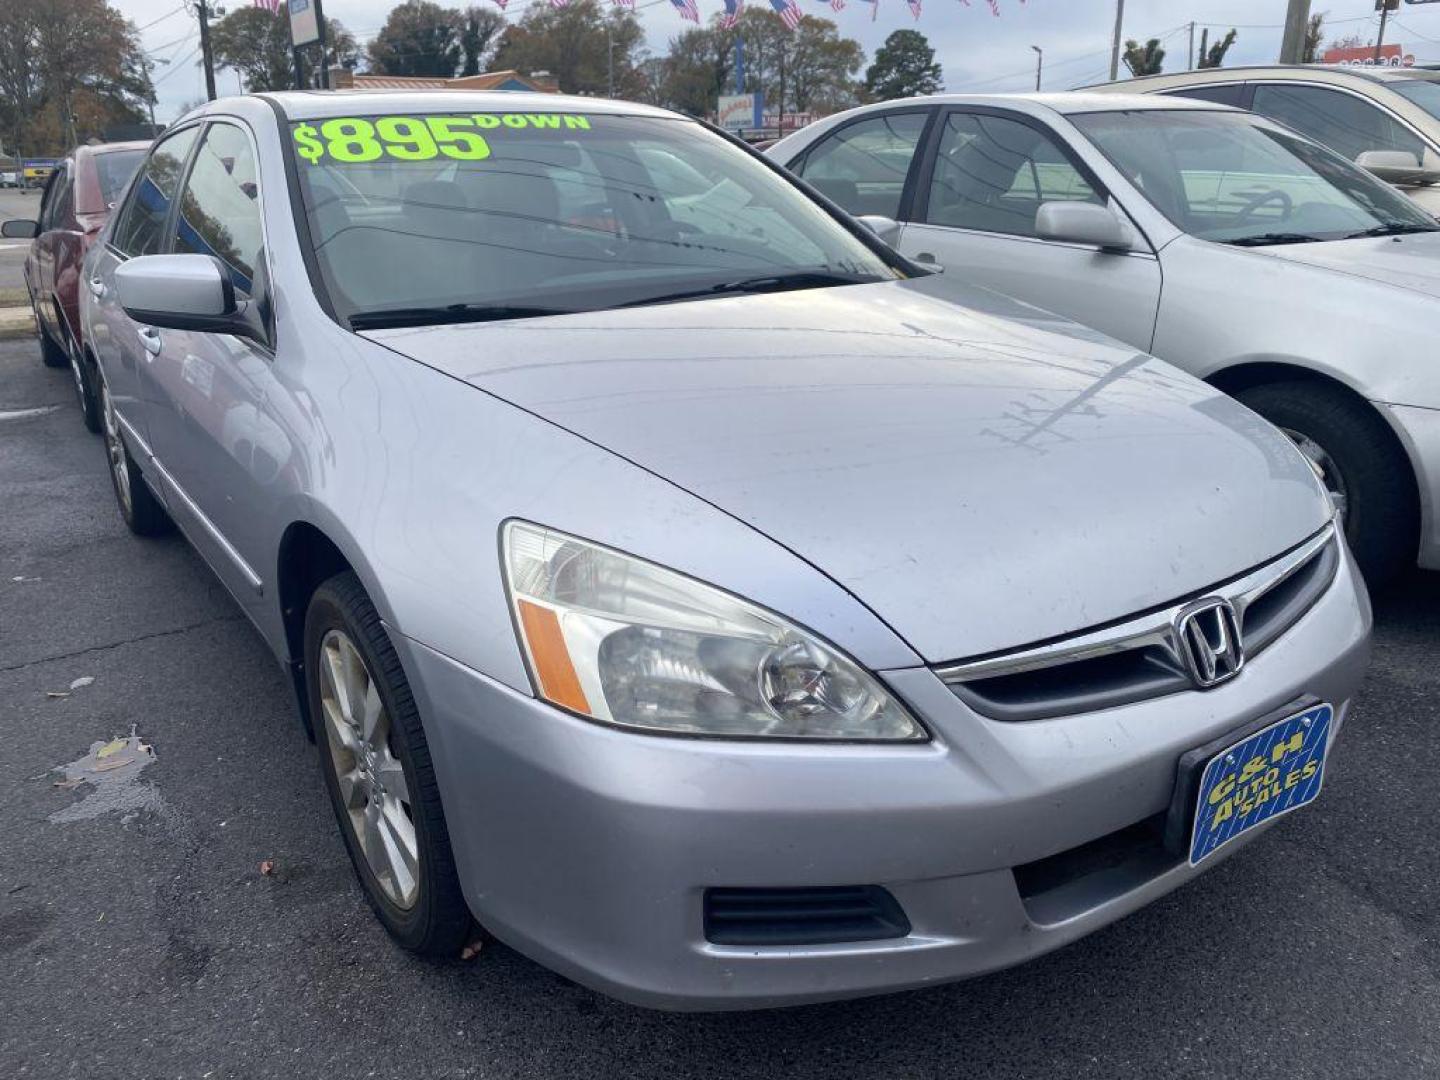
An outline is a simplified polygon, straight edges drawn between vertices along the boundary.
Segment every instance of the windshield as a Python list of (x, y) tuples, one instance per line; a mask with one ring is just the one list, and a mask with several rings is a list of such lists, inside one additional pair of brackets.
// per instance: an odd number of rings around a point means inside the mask
[(1197, 237), (1218, 242), (1253, 245), (1339, 239), (1358, 235), (1435, 230), (1435, 220), (1382, 182), (1332, 152), (1257, 117), (1239, 112), (1139, 110), (1081, 115), (1070, 118), (1174, 225)]
[(144, 148), (109, 151), (95, 154), (94, 157), (103, 203), (107, 208), (113, 205), (146, 153)]
[(882, 259), (794, 186), (718, 136), (684, 120), (589, 114), (457, 114), (332, 119), (292, 124), (302, 195), (320, 275), (339, 320), (357, 328), (567, 313), (709, 295), (882, 280), (899, 276)]
[(1385, 86), (1418, 106), (1434, 117), (1440, 118), (1440, 82), (1433, 79), (1408, 77), (1385, 82)]

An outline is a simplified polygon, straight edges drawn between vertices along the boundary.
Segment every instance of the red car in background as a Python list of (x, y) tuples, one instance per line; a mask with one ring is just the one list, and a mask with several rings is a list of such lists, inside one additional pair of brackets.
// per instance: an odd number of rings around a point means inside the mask
[(34, 237), (23, 271), (33, 307), (42, 358), (49, 367), (71, 366), (86, 426), (95, 433), (101, 430), (94, 358), (82, 338), (78, 306), (84, 256), (150, 145), (141, 141), (82, 146), (76, 149), (50, 176), (42, 196), (38, 221), (16, 220), (4, 224), (4, 236), (17, 238)]

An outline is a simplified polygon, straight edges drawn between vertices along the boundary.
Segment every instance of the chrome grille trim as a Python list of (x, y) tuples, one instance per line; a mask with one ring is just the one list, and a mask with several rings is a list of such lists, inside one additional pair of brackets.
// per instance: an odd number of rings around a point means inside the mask
[[(1338, 542), (1333, 522), (1284, 555), (1231, 581), (1190, 595), (1174, 603), (1118, 623), (1070, 637), (1022, 649), (941, 665), (934, 669), (941, 680), (963, 695), (965, 684), (1046, 669), (1138, 650), (1161, 654), (1182, 674), (1185, 670), (1175, 631), (1177, 617), (1199, 597), (1219, 597), (1231, 602), (1238, 624), (1244, 628), (1247, 609), (1325, 554), (1327, 547)], [(1247, 632), (1246, 654), (1253, 655), (1275, 640), (1306, 611), (1331, 580), (1339, 559), (1332, 559), (1322, 582), (1317, 582), (1307, 602), (1286, 608), (1286, 625), (1266, 628), (1252, 640)], [(1035, 718), (1029, 715), (1010, 718)]]

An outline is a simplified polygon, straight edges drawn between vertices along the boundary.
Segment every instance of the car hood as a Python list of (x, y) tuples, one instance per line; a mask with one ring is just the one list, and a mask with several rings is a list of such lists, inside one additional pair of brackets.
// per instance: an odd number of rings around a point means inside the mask
[(1440, 298), (1440, 232), (1404, 235), (1397, 237), (1374, 237), (1251, 248), (1246, 250), (1276, 259), (1332, 271)]
[(365, 336), (508, 401), (632, 461), (754, 527), (832, 577), (880, 615), (928, 662), (975, 656), (1091, 627), (1196, 592), (1276, 556), (1321, 527), (1330, 514), (1315, 477), (1283, 436), (1242, 406), (1173, 368), (1024, 304), (937, 278), (719, 299), (496, 323), (370, 331)]

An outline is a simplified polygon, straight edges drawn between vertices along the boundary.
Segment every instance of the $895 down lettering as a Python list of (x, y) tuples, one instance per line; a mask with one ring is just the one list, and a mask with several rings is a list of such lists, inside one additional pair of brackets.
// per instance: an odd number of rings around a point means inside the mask
[(403, 161), (424, 161), (441, 156), (458, 160), (478, 161), (490, 157), (490, 146), (480, 129), (521, 128), (587, 130), (590, 126), (588, 117), (556, 114), (477, 114), (422, 117), (393, 116), (370, 119), (348, 117), (326, 120), (317, 127), (309, 123), (297, 123), (292, 131), (298, 155), (313, 165), (325, 158), (344, 163), (363, 163), (387, 157)]

